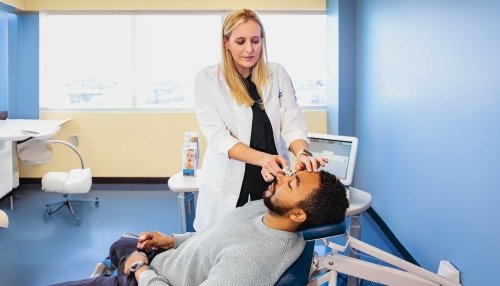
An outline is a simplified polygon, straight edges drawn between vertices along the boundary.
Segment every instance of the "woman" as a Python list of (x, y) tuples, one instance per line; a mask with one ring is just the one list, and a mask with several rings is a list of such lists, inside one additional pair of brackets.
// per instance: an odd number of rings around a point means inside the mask
[(297, 103), (290, 77), (281, 65), (265, 62), (265, 34), (261, 21), (253, 11), (241, 8), (230, 13), (223, 23), (222, 38), (223, 62), (203, 69), (197, 74), (195, 82), (195, 103), (197, 119), (201, 130), (208, 142), (206, 153), (203, 162), (194, 227), (198, 231), (208, 228), (233, 208), (244, 205), (247, 201), (261, 199), (264, 192), (277, 174), (288, 167), (288, 151), (292, 152), (297, 158), (296, 170), (317, 171), (319, 166), (324, 166), (326, 159), (313, 157), (307, 152), (308, 142), (305, 121)]

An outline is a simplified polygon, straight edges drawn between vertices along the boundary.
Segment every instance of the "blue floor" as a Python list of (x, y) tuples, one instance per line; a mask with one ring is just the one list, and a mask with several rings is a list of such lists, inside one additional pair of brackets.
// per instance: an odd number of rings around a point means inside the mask
[(126, 232), (140, 233), (140, 231), (155, 230), (166, 233), (180, 232), (180, 226), (176, 193), (169, 191), (166, 184), (158, 185), (94, 185), (91, 191), (82, 197), (91, 199), (97, 196), (100, 202), (97, 208), (94, 203), (75, 203), (75, 210), (81, 221), (81, 225), (76, 225), (74, 219), (66, 207), (49, 217), (44, 216), (45, 205), (63, 199), (60, 194), (42, 192), (39, 185), (23, 185), (14, 192), (19, 198), (14, 198), (14, 210), (10, 210), (10, 202), (8, 198), (0, 200), (0, 208), (8, 214), (10, 222), (9, 229), (0, 228), (0, 286), (37, 286), (89, 277), (95, 265), (107, 255), (109, 245)]

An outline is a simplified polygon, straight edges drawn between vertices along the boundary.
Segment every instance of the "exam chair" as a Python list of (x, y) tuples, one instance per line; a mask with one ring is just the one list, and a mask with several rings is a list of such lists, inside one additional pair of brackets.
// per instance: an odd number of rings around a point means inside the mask
[[(279, 279), (275, 286), (318, 286), (323, 285), (336, 286), (339, 272), (352, 277), (379, 283), (383, 285), (428, 286), (442, 285), (447, 286), (461, 286), (460, 279), (460, 273), (449, 261), (441, 260), (437, 273), (432, 272), (372, 246), (352, 237), (346, 232), (345, 223), (320, 226), (302, 231), (306, 244), (303, 253)], [(333, 250), (320, 257), (314, 253), (315, 240), (322, 239), (324, 246)], [(367, 255), (384, 263), (387, 265), (362, 260), (348, 255), (353, 251)], [(346, 243), (342, 245), (335, 243), (327, 238), (342, 235)]]
[[(346, 229), (345, 222), (337, 224), (331, 224), (309, 228), (304, 230), (301, 232), (306, 244), (302, 253), (296, 261), (286, 270), (275, 284), (275, 286), (304, 286), (309, 284), (311, 274), (314, 269), (313, 266), (314, 248), (316, 240), (329, 237), (341, 235), (346, 233)], [(104, 275), (116, 275), (116, 269), (111, 264), (111, 260), (107, 258), (103, 261), (98, 263), (90, 276), (92, 278)], [(138, 238), (138, 235), (130, 233), (124, 233), (121, 238)]]

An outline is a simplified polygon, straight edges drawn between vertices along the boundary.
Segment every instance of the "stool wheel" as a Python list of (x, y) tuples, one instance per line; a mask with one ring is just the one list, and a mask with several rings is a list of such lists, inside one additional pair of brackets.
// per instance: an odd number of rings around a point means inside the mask
[(50, 216), (52, 211), (50, 207), (47, 205), (45, 210), (44, 211), (44, 221), (47, 222), (48, 222), (51, 216)]

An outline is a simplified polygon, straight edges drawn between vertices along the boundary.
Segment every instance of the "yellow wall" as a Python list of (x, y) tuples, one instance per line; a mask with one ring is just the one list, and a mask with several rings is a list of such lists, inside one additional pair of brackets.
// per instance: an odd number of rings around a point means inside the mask
[(25, 11), (122, 11), (139, 10), (143, 11), (152, 10), (196, 10), (200, 11), (207, 10), (230, 10), (245, 7), (258, 10), (295, 10), (326, 11), (326, 0), (222, 0), (215, 0), (211, 1), (205, 0), (23, 0), (2, 0), (2, 2)]
[(24, 8), (24, 0), (2, 0), (0, 3), (3, 3), (15, 8), (22, 9)]
[[(197, 122), (194, 113), (154, 112), (41, 112), (40, 119), (60, 119), (71, 118), (72, 120), (62, 126), (60, 131), (54, 138), (68, 141), (71, 134), (78, 135), (80, 144), (78, 148), (82, 154), (85, 165), (91, 168), (94, 177), (169, 177), (180, 170), (182, 161), (181, 154), (184, 132), (189, 131), (199, 131)], [(20, 177), (25, 178), (40, 178), (48, 171), (65, 171), (80, 166), (77, 156), (65, 146), (55, 145), (52, 159), (49, 164), (34, 166), (24, 166), (20, 163)], [(305, 111), (305, 115), (309, 131), (324, 133), (327, 129), (327, 116), (326, 111)], [(206, 145), (205, 139), (201, 135), (201, 145), (202, 155)]]

